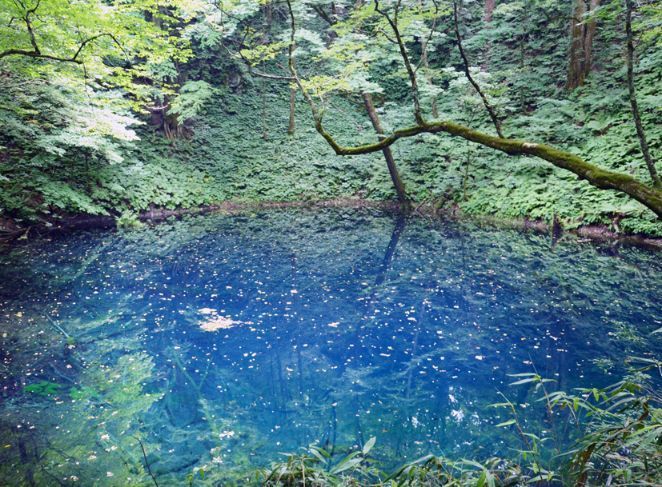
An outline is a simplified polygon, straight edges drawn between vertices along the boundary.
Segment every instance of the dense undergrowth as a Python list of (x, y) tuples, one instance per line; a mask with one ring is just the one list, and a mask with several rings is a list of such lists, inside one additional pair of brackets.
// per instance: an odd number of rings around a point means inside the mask
[[(0, 75), (0, 215), (30, 222), (74, 214), (117, 215), (154, 208), (188, 208), (228, 201), (294, 201), (353, 197), (380, 200), (395, 196), (381, 153), (344, 158), (335, 155), (315, 131), (308, 109), (299, 94), (295, 135), (287, 135), (289, 91), (287, 83), (252, 77), (241, 60), (234, 58), (203, 35), (191, 36), (192, 55), (186, 63), (165, 61), (146, 67), (155, 81), (145, 88), (157, 105), (170, 98), (170, 119), (183, 119), (174, 133), (142, 104), (127, 101), (103, 83), (72, 81), (71, 72), (64, 76), (55, 65), (36, 72), (28, 60), (15, 60)], [(505, 134), (565, 147), (602, 166), (647, 178), (628, 104), (621, 14), (606, 4), (596, 35), (594, 67), (585, 85), (571, 91), (565, 89), (567, 45), (565, 7), (549, 2), (533, 5), (512, 1), (499, 4), (490, 25), (482, 23), (480, 5), (468, 5), (465, 12), (466, 46), (474, 64), (482, 66), (478, 78), (502, 116)], [(543, 161), (522, 157), (509, 157), (445, 135), (424, 135), (414, 140), (400, 141), (392, 149), (411, 199), (441, 206), (457, 205), (464, 213), (509, 218), (558, 219), (567, 227), (596, 223), (610, 225), (616, 231), (662, 235), (662, 229), (654, 214), (621, 193), (598, 190)], [(422, 90), (427, 112), (434, 97), (440, 116), (487, 130), (491, 129), (480, 100), (462, 73), (453, 41), (441, 34), (429, 56), (436, 88)], [(659, 151), (662, 132), (656, 121), (659, 102), (660, 53), (654, 37), (657, 13), (646, 9), (638, 24), (642, 45), (636, 72), (639, 102), (653, 155)], [(372, 65), (372, 75), (386, 90), (376, 97), (382, 122), (387, 131), (411, 120), (405, 76), (391, 58)], [(333, 97), (324, 124), (341, 142), (373, 141), (375, 136), (359, 96)], [(447, 18), (437, 27), (441, 33), (450, 31)], [(171, 93), (175, 86), (182, 86), (177, 97)]]
[[(425, 486), (491, 486), (542, 485), (654, 485), (662, 478), (662, 411), (658, 394), (646, 384), (646, 371), (652, 369), (656, 375), (660, 373), (661, 363), (648, 359), (631, 359), (635, 363), (645, 363), (624, 380), (604, 389), (583, 389), (568, 393), (551, 389), (553, 381), (533, 373), (517, 374), (512, 385), (533, 386), (536, 398), (533, 406), (545, 410), (539, 425), (521, 419), (519, 413), (524, 406), (511, 402), (504, 393), (504, 401), (492, 406), (505, 410), (507, 419), (495, 427), (513, 429), (514, 437), (509, 447), (514, 455), (508, 458), (494, 457), (480, 461), (476, 459), (453, 459), (428, 454), (387, 473), (381, 470), (378, 458), (370, 455), (377, 439), (373, 437), (347, 455), (332, 456), (326, 449), (311, 445), (305, 453), (287, 455), (287, 459), (255, 474), (262, 485), (271, 486)], [(571, 445), (563, 446), (573, 437)]]

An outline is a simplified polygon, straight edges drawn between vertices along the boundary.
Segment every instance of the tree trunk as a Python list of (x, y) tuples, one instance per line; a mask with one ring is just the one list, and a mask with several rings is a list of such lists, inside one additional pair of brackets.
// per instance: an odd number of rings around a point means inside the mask
[(571, 20), (570, 37), (570, 45), (568, 69), (566, 88), (571, 90), (583, 85), (592, 67), (592, 60), (593, 42), (597, 27), (595, 19), (586, 20), (586, 16), (594, 12), (600, 6), (600, 0), (576, 0)]
[[(484, 20), (484, 28), (489, 29), (493, 18), (493, 14), (496, 4), (496, 0), (485, 0), (483, 22)], [(490, 64), (491, 50), (491, 43), (487, 42), (485, 46), (484, 53), (484, 57), (483, 61), (481, 65), (481, 69), (485, 71), (489, 71)]]
[(288, 135), (292, 136), (295, 132), (295, 120), (296, 98), (296, 88), (292, 86), (290, 88), (289, 115)]
[(496, 0), (487, 0), (485, 1), (484, 10), (484, 19), (485, 23), (489, 23), (492, 21), (494, 9), (496, 4)]
[[(404, 204), (408, 204), (409, 201), (406, 194), (405, 186), (401, 179), (395, 162), (390, 147), (384, 147), (382, 151), (385, 158), (390, 175), (399, 201)], [(380, 136), (384, 134), (383, 130), (370, 93), (363, 93), (363, 98), (365, 106), (372, 123), (375, 132)]]
[(634, 38), (632, 28), (632, 15), (634, 8), (632, 0), (626, 0), (626, 25), (627, 47), (627, 79), (630, 103), (633, 117), (642, 153), (654, 186), (660, 188), (661, 185), (659, 176), (657, 172), (655, 162), (651, 155), (641, 119), (636, 95), (636, 91), (634, 79)]
[[(427, 53), (427, 42), (423, 41), (421, 45), (422, 52), (421, 57), (422, 64), (425, 70), (426, 79), (428, 83), (432, 83), (431, 75), (430, 77), (429, 72), (429, 63)], [(438, 108), (437, 103), (436, 96), (433, 96), (431, 102), (431, 113), (434, 120), (439, 118)]]
[[(424, 68), (424, 75), (427, 83), (432, 84), (433, 82), (432, 77), (429, 71), (429, 62), (427, 53), (428, 43), (431, 37), (422, 37), (420, 41), (421, 53), (421, 63)], [(433, 96), (431, 100), (431, 114), (434, 120), (439, 118), (438, 108), (437, 103), (436, 96)], [(422, 9), (423, 6), (421, 1), (419, 1), (419, 5)]]
[[(584, 77), (588, 76), (592, 68), (593, 57), (592, 53), (593, 49), (593, 43), (597, 27), (597, 23), (595, 19), (593, 19), (586, 23), (584, 27), (585, 27), (583, 47), (584, 51)], [(589, 9), (590, 13), (594, 13), (596, 9), (600, 6), (600, 0), (590, 0)]]
[(581, 54), (583, 50), (582, 42), (583, 38), (583, 27), (580, 23), (582, 22), (586, 9), (584, 0), (576, 0), (571, 20), (570, 37), (570, 46), (568, 72), (566, 85), (567, 89), (573, 89), (584, 83), (583, 73)]
[(264, 29), (262, 39), (262, 44), (265, 45), (269, 43), (271, 30), (273, 22), (273, 7), (271, 1), (263, 5), (263, 15), (265, 22)]

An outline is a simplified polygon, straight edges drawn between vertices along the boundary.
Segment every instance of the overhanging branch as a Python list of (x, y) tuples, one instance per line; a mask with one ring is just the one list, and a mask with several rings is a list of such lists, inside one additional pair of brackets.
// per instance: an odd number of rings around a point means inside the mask
[(34, 50), (14, 49), (10, 49), (0, 52), (0, 59), (11, 56), (21, 56), (65, 62), (79, 64), (83, 64), (83, 60), (80, 59), (80, 55), (88, 44), (104, 36), (110, 37), (113, 41), (124, 53), (124, 50), (115, 36), (109, 33), (102, 33), (83, 40), (72, 57), (65, 57), (47, 54), (42, 53), (38, 48)]

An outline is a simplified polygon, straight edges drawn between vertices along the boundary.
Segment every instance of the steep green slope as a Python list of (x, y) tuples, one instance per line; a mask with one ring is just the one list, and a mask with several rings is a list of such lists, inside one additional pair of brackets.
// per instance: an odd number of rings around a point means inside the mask
[[(396, 198), (382, 154), (347, 157), (336, 156), (314, 129), (310, 114), (302, 98), (298, 97), (296, 133), (288, 137), (289, 93), (287, 83), (251, 77), (241, 61), (230, 58), (225, 50), (201, 42), (192, 44), (193, 57), (183, 65), (153, 67), (153, 83), (176, 77), (171, 83), (208, 82), (216, 91), (202, 100), (178, 137), (168, 139), (148, 113), (134, 114), (127, 94), (107, 87), (58, 78), (55, 65), (50, 79), (34, 79), (10, 70), (0, 72), (0, 217), (48, 221), (72, 214), (118, 215), (156, 208), (192, 208), (227, 201), (296, 201), (354, 197), (375, 200)], [(506, 136), (558, 145), (600, 166), (636, 176), (641, 182), (650, 180), (639, 147), (627, 97), (622, 21), (611, 3), (598, 27), (594, 48), (594, 66), (585, 86), (569, 91), (564, 88), (567, 66), (567, 21), (563, 14), (569, 7), (552, 2), (531, 5), (515, 0), (499, 2), (490, 24), (483, 21), (481, 4), (466, 6), (463, 21), (465, 45), (478, 80), (502, 118)], [(412, 200), (461, 209), (462, 213), (510, 218), (559, 219), (566, 228), (595, 223), (610, 225), (616, 231), (662, 235), (662, 227), (653, 213), (623, 194), (596, 189), (572, 175), (537, 158), (509, 157), (449, 136), (429, 134), (398, 142), (391, 148)], [(437, 24), (438, 37), (428, 59), (436, 91), (422, 90), (425, 111), (429, 112), (434, 93), (440, 116), (488, 132), (493, 130), (479, 98), (463, 75), (448, 16)], [(662, 146), (662, 126), (657, 123), (662, 56), (650, 34), (660, 13), (643, 9), (638, 27), (642, 44), (635, 73), (643, 122), (654, 156)], [(374, 96), (386, 131), (412, 123), (412, 111), (404, 73), (397, 60), (386, 59), (371, 66), (371, 78), (380, 82), (384, 94)], [(376, 137), (359, 96), (331, 98), (324, 125), (341, 142), (348, 144), (373, 141)], [(322, 33), (329, 28), (318, 20), (310, 25)], [(273, 30), (287, 28), (274, 23)]]

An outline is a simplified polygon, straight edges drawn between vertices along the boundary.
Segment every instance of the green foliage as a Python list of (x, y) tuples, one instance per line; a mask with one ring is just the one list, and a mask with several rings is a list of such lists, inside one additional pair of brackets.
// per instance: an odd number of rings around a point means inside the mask
[[(169, 30), (173, 27), (173, 18), (188, 18), (187, 8), (175, 0), (168, 2), (169, 15), (159, 5), (148, 0), (134, 0), (119, 2), (103, 2), (96, 0), (84, 0), (73, 4), (65, 0), (15, 2), (10, 0), (1, 0), (0, 5), (0, 62), (9, 66), (11, 70), (28, 77), (47, 79), (62, 76), (69, 78), (81, 78), (91, 74), (99, 82), (111, 83), (131, 92), (139, 83), (133, 83), (134, 77), (144, 74), (146, 64), (158, 62), (166, 59), (185, 60), (190, 53), (186, 44), (170, 34)], [(143, 61), (133, 63), (133, 59)]]
[(24, 392), (48, 397), (57, 394), (61, 387), (59, 384), (43, 380), (36, 383), (31, 384), (24, 387)]
[(321, 487), (338, 486), (386, 485), (391, 486), (425, 486), (448, 485), (454, 486), (485, 485), (490, 486), (526, 482), (527, 478), (517, 465), (509, 463), (502, 459), (493, 458), (481, 463), (471, 460), (452, 460), (432, 455), (427, 455), (402, 466), (389, 475), (374, 466), (375, 461), (368, 454), (377, 440), (373, 436), (361, 449), (342, 457), (334, 462), (331, 454), (322, 448), (310, 446), (307, 452), (299, 455), (288, 454), (286, 461), (274, 464), (268, 469), (260, 472), (260, 484), (272, 487), (291, 487), (307, 485), (313, 485)]
[(116, 224), (117, 228), (122, 229), (137, 229), (143, 226), (142, 222), (139, 219), (137, 214), (129, 210), (125, 210), (116, 220)]
[[(152, 394), (145, 391), (145, 386), (150, 380), (154, 365), (152, 359), (142, 352), (124, 354), (109, 364), (93, 360), (81, 374), (78, 386), (69, 389), (68, 399), (63, 395), (48, 407), (62, 409), (56, 426), (67, 432), (64, 436), (55, 434), (47, 438), (40, 451), (45, 464), (57, 464), (71, 475), (66, 480), (74, 482), (76, 478), (105, 479), (114, 476), (121, 485), (144, 485), (148, 475), (144, 468), (144, 459), (137, 439), (141, 420), (152, 405), (161, 398), (161, 394)], [(24, 391), (46, 397), (60, 393), (63, 386), (44, 381), (26, 387)], [(51, 480), (46, 470), (35, 473), (35, 485), (49, 485)], [(46, 427), (45, 419), (37, 415), (30, 418), (33, 423)], [(109, 358), (101, 352), (96, 354), (96, 360)]]
[[(513, 445), (521, 442), (521, 448), (514, 448), (515, 458), (456, 459), (427, 455), (404, 465), (389, 474), (380, 471), (375, 465), (375, 460), (368, 455), (375, 443), (374, 437), (362, 448), (338, 459), (322, 448), (311, 446), (304, 454), (288, 455), (285, 461), (274, 464), (262, 473), (262, 485), (287, 487), (309, 485), (330, 486), (378, 485), (423, 487), (441, 485), (462, 486), (549, 485), (559, 483), (563, 485), (652, 485), (662, 474), (662, 453), (659, 448), (662, 437), (662, 409), (657, 395), (650, 385), (647, 371), (660, 372), (662, 362), (652, 359), (632, 358), (631, 376), (607, 388), (578, 389), (574, 394), (559, 390), (551, 391), (547, 389), (554, 381), (533, 373), (515, 374), (512, 386), (531, 387), (535, 407), (545, 408), (547, 421), (537, 432), (519, 418), (520, 406), (507, 399), (493, 406), (507, 411), (511, 417), (493, 427), (512, 429), (515, 434)], [(569, 427), (577, 428), (580, 433), (575, 443), (567, 450), (559, 450), (556, 435), (567, 435)]]
[(181, 86), (177, 95), (170, 105), (169, 112), (174, 115), (182, 122), (195, 118), (201, 112), (211, 99), (214, 94), (214, 89), (210, 84), (205, 81), (188, 81)]
[(84, 400), (88, 400), (98, 395), (97, 391), (93, 388), (88, 386), (84, 386), (80, 388), (72, 388), (69, 392), (71, 399), (75, 401)]
[[(23, 4), (7, 0), (0, 5), (0, 50), (33, 48), (25, 19), (27, 11), (37, 6), (31, 22), (42, 55), (71, 58), (83, 39), (104, 33), (80, 51), (83, 64), (14, 55), (0, 58), (0, 214), (28, 220), (52, 220), (71, 213), (117, 215), (155, 208), (188, 208), (228, 201), (283, 201), (357, 197), (388, 200), (395, 196), (381, 153), (341, 159), (332, 153), (314, 129), (308, 108), (298, 93), (295, 137), (287, 137), (289, 90), (287, 83), (251, 76), (244, 62), (274, 76), (286, 75), (289, 24), (284, 6), (249, 0), (220, 2), (170, 0), (161, 6), (149, 1), (109, 2), (86, 0), (73, 6), (63, 0)], [(498, 3), (490, 23), (483, 21), (482, 2), (465, 3), (461, 11), (461, 29), (473, 74), (502, 118), (506, 135), (557, 144), (603, 167), (631, 174), (644, 181), (648, 179), (629, 110), (623, 57), (622, 5), (609, 1), (599, 9), (594, 66), (586, 84), (573, 92), (562, 89), (567, 67), (567, 19), (572, 5), (550, 1), (528, 2), (510, 0)], [(426, 135), (391, 147), (409, 194), (415, 201), (457, 206), (465, 213), (510, 218), (558, 219), (568, 228), (597, 223), (612, 226), (613, 231), (662, 235), (662, 225), (648, 209), (617, 193), (599, 190), (544, 162), (498, 154), (446, 136)], [(340, 8), (324, 20), (328, 6), (308, 0), (293, 3), (298, 22), (296, 59), (307, 87), (320, 98), (329, 132), (344, 143), (367, 143), (376, 138), (358, 94), (373, 92), (385, 131), (412, 123), (412, 110), (407, 78), (384, 17), (375, 12), (372, 2)], [(423, 110), (430, 119), (433, 102), (441, 116), (487, 131), (492, 130), (481, 101), (464, 77), (454, 41), (451, 2), (405, 2), (398, 23), (419, 73)], [(658, 118), (661, 55), (656, 46), (660, 12), (651, 2), (643, 2), (635, 18), (635, 30), (641, 41), (636, 76), (643, 121), (654, 157), (659, 151), (662, 134)], [(392, 13), (395, 2), (381, 2)], [(172, 135), (171, 125), (185, 129)]]

